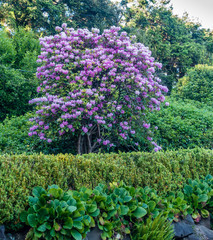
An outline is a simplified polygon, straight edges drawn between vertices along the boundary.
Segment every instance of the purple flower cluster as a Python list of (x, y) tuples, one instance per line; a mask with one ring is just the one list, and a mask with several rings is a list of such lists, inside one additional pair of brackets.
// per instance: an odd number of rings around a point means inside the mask
[[(37, 69), (37, 77), (40, 81), (40, 85), (36, 90), (44, 95), (29, 102), (37, 104), (37, 117), (33, 119), (36, 124), (30, 129), (29, 136), (38, 135), (41, 139), (51, 142), (51, 134), (57, 130), (58, 135), (74, 132), (86, 134), (90, 134), (95, 125), (99, 126), (100, 133), (95, 142), (108, 146), (114, 146), (110, 139), (110, 133), (116, 134), (120, 140), (125, 140), (131, 138), (135, 133), (132, 124), (134, 120), (144, 117), (148, 111), (159, 110), (161, 102), (165, 100), (163, 93), (168, 91), (167, 87), (160, 85), (161, 80), (155, 76), (155, 68), (160, 68), (163, 66), (154, 60), (149, 49), (142, 44), (134, 42), (134, 37), (129, 38), (125, 32), (119, 33), (120, 27), (111, 27), (100, 34), (98, 29), (91, 29), (93, 30), (67, 28), (65, 23), (61, 27), (57, 27), (58, 34), (39, 39), (42, 47), (42, 51), (37, 61), (42, 63), (42, 66)], [(150, 131), (150, 124), (144, 121), (143, 126), (149, 136)], [(154, 142), (155, 149), (161, 149)]]

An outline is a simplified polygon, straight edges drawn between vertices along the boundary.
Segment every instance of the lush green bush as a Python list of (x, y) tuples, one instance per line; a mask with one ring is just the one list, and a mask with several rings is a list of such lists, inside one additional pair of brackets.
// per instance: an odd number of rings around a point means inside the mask
[(176, 89), (176, 94), (182, 98), (185, 98), (195, 100), (209, 104), (212, 106), (213, 104), (213, 66), (202, 65), (198, 65), (193, 68), (189, 69), (187, 73), (183, 78), (179, 79)]
[(149, 186), (161, 192), (171, 191), (183, 186), (188, 178), (194, 179), (198, 177), (206, 176), (208, 174), (213, 174), (213, 150), (195, 149), (193, 150), (185, 150), (150, 153), (138, 152), (134, 153), (106, 154), (68, 155), (60, 154), (56, 156), (39, 154), (29, 155), (24, 154), (20, 155), (0, 155), (0, 162), (0, 224), (4, 223), (17, 221), (18, 215), (25, 207), (27, 202), (27, 198), (35, 186), (41, 186), (47, 188), (48, 185), (57, 184), (63, 189), (79, 189), (83, 186), (92, 188), (96, 186), (100, 183), (118, 182), (122, 180), (128, 185), (137, 186)]
[[(201, 103), (197, 101), (187, 100), (177, 100), (173, 98), (168, 98), (167, 101), (171, 104), (168, 106), (163, 106), (159, 112), (151, 113), (148, 117), (150, 122), (152, 126), (157, 126), (158, 128), (155, 133), (154, 140), (164, 149), (194, 148), (197, 146), (212, 149), (213, 147), (213, 107)], [(147, 145), (142, 138), (143, 134), (143, 128), (137, 127), (137, 141), (139, 142), (143, 150)], [(152, 148), (147, 147), (148, 150)]]
[[(153, 113), (148, 116), (152, 126), (159, 126), (155, 133), (155, 139), (164, 150), (169, 149), (190, 148), (194, 148), (197, 146), (212, 149), (213, 145), (212, 141), (213, 137), (213, 111), (212, 107), (198, 102), (199, 101), (185, 100), (176, 100), (173, 98), (168, 98), (167, 100), (171, 104), (168, 106), (162, 107), (161, 111)], [(69, 153), (76, 154), (76, 146), (77, 138), (74, 136), (59, 137), (51, 143), (47, 143), (35, 138), (28, 137), (29, 128), (33, 125), (27, 120), (33, 116), (32, 112), (23, 116), (6, 119), (0, 125), (0, 153), (15, 153), (20, 154), (24, 152), (28, 153), (41, 152), (46, 154)], [(144, 128), (137, 126), (136, 138), (135, 141), (140, 143), (142, 151), (151, 151), (153, 147), (149, 146), (149, 141), (144, 141), (143, 135)], [(122, 145), (117, 149), (113, 149), (113, 151), (132, 151), (132, 148), (129, 149), (127, 145)]]
[(15, 45), (14, 45), (12, 40), (9, 35), (6, 31), (0, 31), (0, 63), (8, 66), (9, 65), (13, 64), (15, 62), (16, 52)]
[(35, 76), (36, 69), (38, 65), (36, 61), (38, 55), (40, 51), (40, 48), (38, 40), (35, 34), (31, 31), (27, 31), (22, 29), (19, 29), (12, 34), (8, 34), (5, 30), (0, 31), (0, 97), (1, 95), (0, 104), (0, 121), (4, 119), (7, 116), (17, 115), (21, 115), (34, 108), (28, 104), (29, 100), (33, 98), (37, 95), (36, 89), (38, 85), (37, 80)]
[(28, 103), (28, 102), (36, 93), (36, 87), (37, 83), (35, 79), (33, 80), (35, 81), (30, 81), (23, 76), (18, 70), (12, 68), (8, 68), (3, 65), (0, 65), (0, 97), (1, 95), (0, 102), (0, 120), (3, 120), (7, 115), (9, 116), (16, 115), (20, 115), (33, 108)]
[(33, 117), (33, 113), (27, 113), (24, 115), (19, 117), (15, 116), (10, 118), (6, 118), (0, 125), (0, 154), (8, 153), (17, 154), (25, 153), (30, 154), (38, 152), (42, 152), (45, 154), (69, 153), (75, 154), (75, 143), (76, 139), (72, 136), (64, 138), (60, 138), (55, 139), (52, 143), (48, 143), (40, 140), (37, 138), (30, 138), (28, 135), (29, 129), (33, 124), (28, 120)]

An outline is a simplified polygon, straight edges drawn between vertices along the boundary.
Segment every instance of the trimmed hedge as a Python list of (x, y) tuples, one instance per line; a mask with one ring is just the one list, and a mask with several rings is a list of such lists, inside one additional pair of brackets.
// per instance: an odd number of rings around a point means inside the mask
[(78, 189), (84, 186), (93, 188), (100, 183), (104, 183), (115, 182), (123, 180), (127, 185), (131, 185), (136, 187), (141, 186), (150, 186), (162, 193), (173, 190), (183, 186), (184, 182), (189, 178), (195, 179), (197, 177), (201, 178), (209, 174), (213, 175), (213, 150), (207, 150), (198, 148), (191, 150), (188, 149), (184, 150), (150, 153), (140, 152), (114, 154), (116, 153), (106, 154), (95, 154), (79, 155), (75, 156), (66, 154), (52, 155), (46, 155), (40, 154), (28, 155), (24, 154), (20, 155), (4, 155), (0, 156), (0, 224), (7, 223), (15, 223), (17, 227), (18, 214), (27, 206), (27, 198), (31, 193), (33, 187), (40, 186), (47, 188), (48, 185), (57, 184), (63, 189)]

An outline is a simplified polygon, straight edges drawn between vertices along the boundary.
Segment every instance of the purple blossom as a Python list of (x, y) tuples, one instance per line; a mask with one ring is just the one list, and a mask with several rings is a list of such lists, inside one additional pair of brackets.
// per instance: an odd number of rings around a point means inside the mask
[[(141, 118), (144, 128), (150, 129), (150, 124), (143, 121), (147, 111), (151, 111), (160, 110), (160, 104), (165, 101), (165, 97), (162, 92), (168, 92), (168, 87), (160, 85), (161, 80), (155, 76), (155, 68), (161, 68), (162, 64), (155, 61), (151, 55), (151, 51), (142, 44), (133, 42), (133, 37), (129, 38), (125, 32), (120, 33), (118, 27), (106, 28), (102, 34), (97, 28), (90, 31), (86, 29), (76, 29), (68, 28), (66, 23), (62, 23), (62, 27), (55, 27), (59, 33), (53, 36), (44, 37), (40, 39), (41, 49), (41, 53), (38, 57), (38, 62), (42, 62), (42, 66), (38, 67), (36, 75), (40, 84), (37, 90), (44, 96), (33, 99), (29, 102), (37, 105), (36, 117), (31, 121), (35, 121), (37, 127), (31, 127), (28, 135), (38, 135), (43, 140), (50, 141), (42, 134), (42, 130), (53, 132), (52, 127), (61, 127), (57, 134), (62, 135), (69, 129), (74, 132), (73, 126), (79, 126), (77, 130), (87, 134), (88, 130), (87, 125), (92, 132), (96, 125), (100, 135), (98, 141), (103, 142), (104, 145), (114, 146), (111, 142), (111, 135), (116, 134), (118, 129), (120, 135), (123, 139), (127, 139), (130, 134), (135, 134), (135, 130), (132, 130), (133, 123)], [(122, 94), (118, 98), (119, 89), (122, 89)], [(153, 145), (159, 150), (161, 147)], [(94, 137), (91, 141), (97, 141)]]
[(88, 129), (86, 127), (82, 127), (83, 132), (86, 133), (88, 132)]
[(42, 126), (44, 123), (44, 121), (39, 121), (39, 125)]
[(103, 140), (103, 145), (107, 145), (111, 142), (109, 140), (105, 140), (104, 142)]
[(143, 127), (148, 129), (149, 127), (150, 129), (150, 124), (146, 123), (145, 124), (144, 122)]

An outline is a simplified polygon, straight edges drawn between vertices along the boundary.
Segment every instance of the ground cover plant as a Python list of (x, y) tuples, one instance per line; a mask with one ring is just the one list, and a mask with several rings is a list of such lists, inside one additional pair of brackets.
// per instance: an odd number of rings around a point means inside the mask
[[(148, 187), (142, 188), (138, 187), (126, 186), (123, 182), (117, 183), (112, 183), (108, 185), (100, 184), (92, 190), (84, 187), (77, 191), (69, 190), (65, 192), (56, 185), (50, 186), (47, 191), (40, 187), (35, 187), (33, 190), (33, 198), (31, 195), (28, 200), (30, 206), (27, 211), (22, 212), (20, 216), (21, 220), (31, 227), (26, 239), (70, 239), (81, 240), (85, 238), (87, 232), (89, 232), (91, 227), (97, 226), (102, 232), (101, 236), (102, 240), (119, 238), (117, 236), (121, 236), (132, 235), (133, 239), (173, 239), (174, 235), (173, 228), (170, 221), (177, 221), (182, 217), (194, 211), (201, 214), (205, 218), (209, 217), (208, 211), (213, 204), (213, 191), (212, 186), (207, 184), (207, 182), (211, 184), (213, 180), (213, 176), (209, 175), (203, 180), (194, 180), (188, 179), (189, 183), (195, 186), (199, 181), (203, 183), (198, 185), (200, 188), (206, 184), (209, 188), (208, 196), (198, 191), (189, 191), (190, 185), (185, 185), (184, 189), (181, 189), (170, 198), (171, 194), (164, 194), (161, 196)], [(190, 199), (195, 200), (197, 196), (197, 203), (203, 206), (203, 210)], [(175, 207), (178, 203), (179, 208)]]

